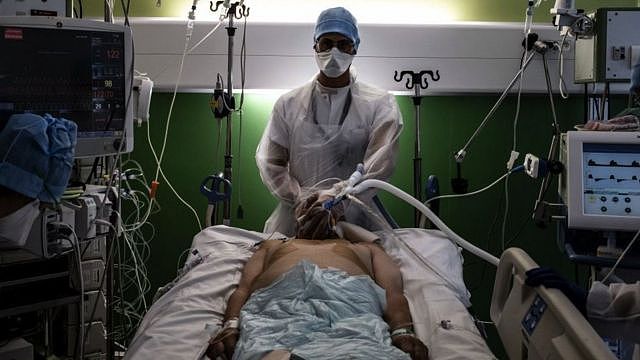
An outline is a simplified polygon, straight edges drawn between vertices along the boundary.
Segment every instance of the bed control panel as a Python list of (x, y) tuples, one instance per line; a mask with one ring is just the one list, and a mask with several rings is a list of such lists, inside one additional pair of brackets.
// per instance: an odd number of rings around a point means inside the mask
[(537, 294), (534, 300), (522, 321), (522, 325), (527, 334), (531, 336), (543, 315), (547, 307), (547, 305), (542, 298)]

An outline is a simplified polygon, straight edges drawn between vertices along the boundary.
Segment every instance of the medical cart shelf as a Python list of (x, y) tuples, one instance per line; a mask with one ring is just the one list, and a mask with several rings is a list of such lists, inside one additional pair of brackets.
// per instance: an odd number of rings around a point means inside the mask
[[(565, 251), (570, 261), (580, 264), (595, 266), (603, 268), (610, 268), (614, 266), (618, 258), (609, 258), (586, 254), (578, 253), (570, 243), (565, 243)], [(636, 257), (628, 257), (619, 262), (618, 268), (625, 269), (640, 269), (640, 260)]]
[[(559, 225), (558, 232), (558, 246), (572, 263), (603, 268), (609, 268), (613, 267), (618, 259), (617, 256), (604, 257), (598, 250), (600, 248), (615, 247), (621, 252), (629, 243), (633, 239), (634, 232), (607, 232), (577, 229), (568, 229), (564, 223), (563, 225)], [(616, 267), (622, 269), (640, 269), (640, 248), (635, 243)], [(616, 240), (611, 242), (610, 237)]]
[(80, 302), (80, 293), (71, 287), (71, 273), (69, 269), (69, 260), (67, 256), (61, 256), (57, 258), (40, 261), (32, 261), (10, 264), (0, 264), (0, 319), (12, 316)]
[(2, 281), (0, 279), (0, 288), (21, 285), (26, 284), (34, 282), (70, 276), (68, 271), (64, 271), (60, 272), (40, 275), (35, 276), (16, 279), (12, 280)]
[(0, 305), (1, 309), (0, 310), (0, 318), (18, 315), (40, 310), (44, 310), (47, 309), (71, 304), (76, 303), (80, 301), (80, 297), (79, 293), (74, 295), (68, 295), (55, 298), (51, 298), (41, 301), (22, 305), (5, 308), (4, 304)]

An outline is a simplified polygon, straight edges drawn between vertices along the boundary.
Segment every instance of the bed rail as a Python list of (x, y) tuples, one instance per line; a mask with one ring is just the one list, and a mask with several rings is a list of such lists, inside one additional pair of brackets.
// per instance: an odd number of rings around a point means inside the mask
[(491, 318), (495, 324), (506, 351), (510, 359), (585, 359), (602, 360), (615, 358), (601, 338), (582, 315), (561, 291), (540, 286), (535, 288), (525, 285), (526, 271), (539, 266), (521, 249), (517, 248), (508, 248), (501, 256), (495, 280), (490, 311)]

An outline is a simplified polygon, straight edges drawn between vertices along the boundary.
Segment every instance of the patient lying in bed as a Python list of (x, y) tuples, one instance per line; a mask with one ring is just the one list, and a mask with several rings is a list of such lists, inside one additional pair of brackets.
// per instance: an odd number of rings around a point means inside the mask
[(207, 355), (212, 358), (219, 356), (237, 359), (260, 359), (275, 350), (290, 352), (291, 358), (314, 359), (346, 358), (379, 359), (428, 359), (428, 351), (425, 345), (414, 336), (408, 304), (403, 294), (402, 279), (399, 269), (380, 246), (369, 243), (351, 243), (342, 239), (333, 238), (330, 225), (340, 213), (323, 209), (321, 201), (314, 197), (298, 208), (298, 239), (265, 241), (245, 265), (239, 285), (228, 300), (223, 329), (211, 340)]

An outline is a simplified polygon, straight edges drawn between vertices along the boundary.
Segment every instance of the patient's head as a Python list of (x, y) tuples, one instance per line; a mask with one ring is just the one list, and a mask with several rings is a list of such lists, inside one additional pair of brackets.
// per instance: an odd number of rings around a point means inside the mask
[(333, 239), (338, 237), (334, 230), (335, 223), (343, 217), (342, 202), (334, 206), (330, 209), (326, 209), (323, 204), (327, 200), (333, 199), (331, 197), (319, 195), (317, 192), (300, 201), (296, 207), (295, 212), (297, 224), (296, 237), (302, 239), (312, 239), (316, 240)]

